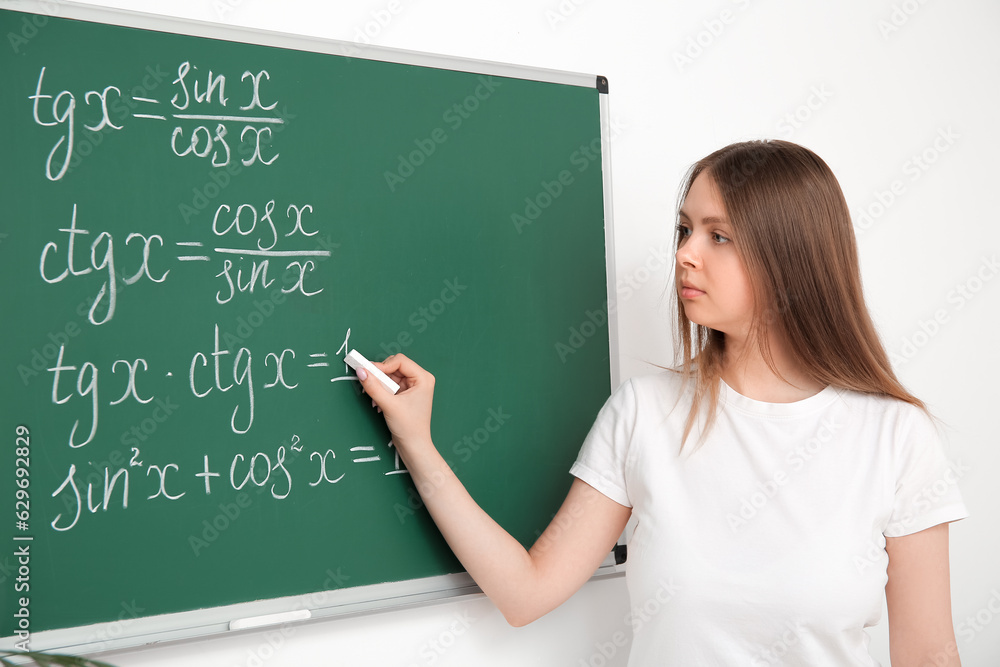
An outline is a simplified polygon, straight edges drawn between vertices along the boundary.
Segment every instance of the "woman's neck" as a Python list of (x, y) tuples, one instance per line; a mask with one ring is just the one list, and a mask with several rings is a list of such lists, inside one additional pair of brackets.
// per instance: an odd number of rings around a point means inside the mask
[(774, 370), (769, 366), (755, 343), (749, 343), (747, 339), (727, 335), (724, 358), (721, 373), (722, 379), (733, 389), (739, 393), (755, 400), (774, 403), (787, 403), (799, 401), (814, 395), (823, 389), (824, 385), (811, 379), (787, 351), (787, 346), (774, 339), (770, 341), (769, 349)]

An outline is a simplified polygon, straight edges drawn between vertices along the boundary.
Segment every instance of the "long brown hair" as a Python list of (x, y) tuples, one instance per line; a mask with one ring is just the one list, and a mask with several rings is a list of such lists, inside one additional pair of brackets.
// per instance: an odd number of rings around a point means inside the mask
[[(777, 373), (768, 344), (769, 330), (788, 343), (788, 352), (811, 379), (825, 385), (895, 398), (926, 410), (924, 403), (907, 391), (895, 376), (864, 301), (856, 242), (846, 201), (837, 180), (827, 164), (812, 151), (784, 140), (738, 142), (716, 151), (694, 164), (686, 177), (678, 201), (678, 213), (695, 179), (703, 173), (715, 183), (731, 227), (735, 248), (747, 271), (753, 289), (754, 309), (750, 332), (768, 366)], [(702, 439), (711, 427), (717, 411), (726, 335), (690, 321), (681, 307), (675, 285), (673, 303), (676, 310), (675, 352), (686, 383), (694, 381), (694, 401), (686, 422), (683, 440), (687, 440), (703, 404), (706, 408)], [(675, 250), (682, 240), (679, 231), (675, 239)]]

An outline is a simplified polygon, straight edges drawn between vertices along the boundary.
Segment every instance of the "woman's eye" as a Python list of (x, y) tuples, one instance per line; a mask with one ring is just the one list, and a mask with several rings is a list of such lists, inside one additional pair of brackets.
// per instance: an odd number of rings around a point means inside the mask
[(691, 232), (690, 228), (681, 224), (676, 225), (676, 230), (680, 237), (683, 238), (690, 236)]
[(730, 242), (730, 239), (727, 238), (718, 233), (713, 233), (713, 239), (716, 243), (721, 244)]

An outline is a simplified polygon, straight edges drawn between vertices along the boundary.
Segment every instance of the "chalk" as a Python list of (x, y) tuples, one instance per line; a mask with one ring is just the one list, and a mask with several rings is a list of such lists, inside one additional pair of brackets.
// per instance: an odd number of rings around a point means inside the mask
[(238, 619), (231, 621), (229, 627), (230, 630), (238, 630), (308, 619), (311, 618), (311, 611), (306, 609), (277, 613)]
[(374, 375), (387, 390), (394, 394), (398, 392), (400, 388), (398, 384), (390, 378), (354, 349), (353, 349), (345, 356), (345, 362), (354, 369), (363, 368), (368, 372)]

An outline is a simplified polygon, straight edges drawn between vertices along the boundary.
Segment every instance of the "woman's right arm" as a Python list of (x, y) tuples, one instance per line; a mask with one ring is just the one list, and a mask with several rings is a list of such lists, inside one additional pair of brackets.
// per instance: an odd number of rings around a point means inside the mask
[(579, 479), (575, 479), (561, 508), (531, 549), (527, 550), (479, 507), (435, 448), (429, 436), (434, 377), (404, 355), (398, 353), (375, 365), (401, 385), (401, 390), (395, 395), (385, 390), (375, 378), (358, 373), (364, 390), (383, 412), (397, 448), (427, 509), (452, 550), (478, 585), (493, 602), (511, 625), (522, 626), (546, 614), (570, 597), (589, 578), (611, 550), (630, 516), (631, 510), (610, 499)]

